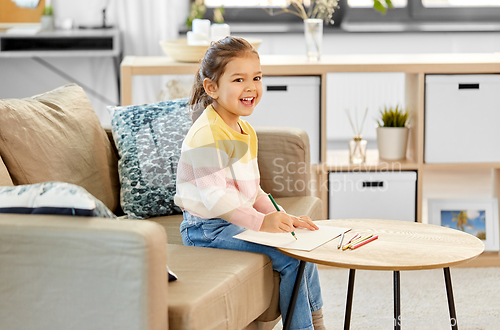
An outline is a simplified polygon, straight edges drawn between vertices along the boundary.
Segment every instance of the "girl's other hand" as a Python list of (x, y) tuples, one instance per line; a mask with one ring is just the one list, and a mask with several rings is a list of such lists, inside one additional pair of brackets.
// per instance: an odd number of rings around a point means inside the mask
[(274, 233), (292, 232), (294, 229), (294, 222), (291, 216), (283, 212), (276, 211), (268, 214), (265, 216), (263, 222), (261, 226), (260, 231)]
[(305, 228), (314, 231), (314, 230), (318, 230), (320, 228), (307, 216), (302, 216), (298, 217), (294, 216), (289, 216), (292, 218), (293, 222), (293, 226), (296, 227), (301, 228)]

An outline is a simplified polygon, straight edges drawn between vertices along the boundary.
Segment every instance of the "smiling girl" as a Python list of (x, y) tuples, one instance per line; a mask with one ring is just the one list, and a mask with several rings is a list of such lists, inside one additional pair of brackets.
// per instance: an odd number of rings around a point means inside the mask
[[(252, 126), (239, 117), (251, 115), (262, 96), (262, 74), (259, 55), (245, 39), (234, 37), (227, 37), (219, 41), (212, 43), (201, 62), (201, 67), (196, 76), (190, 103), (194, 122), (183, 143), (181, 156), (178, 166), (175, 202), (183, 211), (184, 220), (179, 228), (185, 245), (210, 247), (264, 253), (272, 259), (273, 269), (280, 273), (280, 311), (285, 319), (300, 261), (283, 254), (275, 248), (232, 238), (246, 229), (275, 233), (292, 232), (297, 226), (317, 231), (318, 227), (307, 216), (295, 217), (283, 211), (277, 212), (274, 206), (260, 186), (260, 176), (257, 163), (257, 136)], [(318, 272), (315, 264), (306, 263), (304, 278), (299, 293), (291, 325), (291, 329), (324, 329), (321, 310), (322, 302)]]

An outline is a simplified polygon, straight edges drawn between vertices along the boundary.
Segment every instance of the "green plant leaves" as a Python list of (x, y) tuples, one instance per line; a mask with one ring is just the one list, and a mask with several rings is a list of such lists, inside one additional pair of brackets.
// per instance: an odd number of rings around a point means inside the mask
[[(374, 0), (374, 3), (373, 8), (383, 14), (385, 14), (386, 13), (388, 8), (392, 8), (394, 7), (391, 0)], [(385, 6), (381, 3), (384, 2), (385, 4)]]
[(389, 107), (384, 107), (384, 110), (380, 110), (381, 115), (381, 119), (378, 121), (379, 127), (405, 127), (407, 123), (409, 118), (409, 114), (408, 110), (400, 108), (398, 104), (395, 108)]

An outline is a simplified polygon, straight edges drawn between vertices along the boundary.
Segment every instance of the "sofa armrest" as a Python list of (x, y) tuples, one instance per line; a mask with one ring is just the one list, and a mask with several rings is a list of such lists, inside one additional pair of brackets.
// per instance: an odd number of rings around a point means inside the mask
[(154, 222), (143, 220), (120, 221), (96, 218), (38, 215), (0, 214), (0, 268), (2, 272), (0, 284), (0, 329), (82, 329), (168, 329), (167, 299), (166, 236), (164, 229)]
[(267, 127), (260, 127), (256, 129), (258, 140), (258, 159), (262, 188), (265, 192), (272, 193), (274, 197), (286, 197), (311, 196), (310, 165), (310, 154), (309, 139), (306, 132), (297, 128)]

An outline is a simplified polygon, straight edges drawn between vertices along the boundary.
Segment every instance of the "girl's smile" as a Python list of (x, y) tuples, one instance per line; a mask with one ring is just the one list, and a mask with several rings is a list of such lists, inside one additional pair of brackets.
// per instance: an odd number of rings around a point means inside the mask
[(255, 98), (253, 97), (246, 97), (248, 98), (243, 98), (240, 100), (243, 104), (245, 106), (253, 106), (253, 105)]

